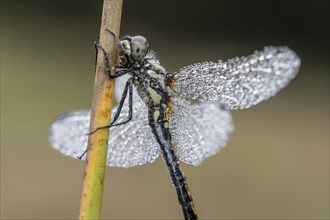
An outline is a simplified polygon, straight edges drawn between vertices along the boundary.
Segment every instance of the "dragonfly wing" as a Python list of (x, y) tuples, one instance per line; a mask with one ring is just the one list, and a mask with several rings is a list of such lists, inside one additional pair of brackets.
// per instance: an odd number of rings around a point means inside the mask
[(182, 162), (194, 165), (199, 165), (205, 159), (217, 153), (221, 148), (225, 146), (230, 134), (233, 130), (233, 125), (231, 116), (229, 111), (222, 108), (219, 104), (211, 103), (190, 104), (190, 103), (183, 101), (180, 102), (176, 100), (173, 110), (173, 114), (170, 120), (170, 128), (174, 146), (175, 146), (177, 155)]
[[(147, 118), (147, 110), (145, 106), (137, 105), (133, 107), (133, 117), (131, 121), (126, 124), (111, 128), (110, 133), (109, 145), (107, 159), (107, 165), (114, 167), (124, 167), (126, 168), (153, 162), (157, 157), (159, 153), (159, 149), (156, 141), (148, 125)], [(86, 110), (66, 113), (58, 117), (49, 129), (49, 139), (51, 146), (65, 155), (75, 158), (83, 154), (87, 146), (90, 118), (90, 111)], [(124, 119), (128, 112), (128, 107), (124, 107), (119, 121)], [(114, 109), (112, 115), (113, 116), (116, 109)]]
[[(133, 106), (133, 117), (131, 121), (126, 124), (117, 126), (110, 129), (110, 135), (108, 155), (108, 165), (118, 167), (131, 167), (144, 164), (153, 162), (157, 158), (159, 154), (159, 148), (156, 140), (154, 136), (148, 123), (148, 112), (147, 108), (143, 102), (136, 100)], [(124, 111), (121, 115), (128, 115), (128, 108), (126, 104)]]
[(60, 114), (59, 118), (58, 116), (55, 120), (49, 127), (49, 141), (52, 147), (59, 151), (63, 154), (75, 158), (83, 154), (87, 146), (89, 128), (90, 114), (90, 110), (82, 110), (78, 111)]
[(296, 75), (300, 66), (300, 60), (296, 53), (287, 47), (277, 47), (269, 46), (260, 51), (248, 56), (244, 57), (230, 59), (225, 62), (220, 61), (216, 62), (207, 62), (196, 64), (183, 68), (178, 72), (173, 74), (173, 79), (172, 88), (177, 95), (183, 98), (209, 102), (217, 102), (229, 109), (247, 108), (254, 105), (275, 95), (280, 90), (286, 86)]

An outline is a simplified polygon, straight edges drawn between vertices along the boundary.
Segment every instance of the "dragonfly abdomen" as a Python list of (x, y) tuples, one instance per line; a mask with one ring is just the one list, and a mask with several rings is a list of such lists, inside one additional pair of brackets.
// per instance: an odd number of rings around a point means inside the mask
[[(176, 155), (174, 151), (170, 133), (168, 127), (166, 127), (167, 121), (165, 118), (165, 110), (163, 106), (160, 106), (161, 109), (149, 108), (149, 124), (156, 139), (160, 146), (161, 153), (164, 160), (167, 166), (172, 182), (176, 189), (178, 195), (178, 199), (182, 207), (185, 218), (191, 220), (198, 219), (190, 192), (187, 184), (186, 179), (180, 167), (180, 164)], [(157, 115), (157, 118), (154, 116)]]

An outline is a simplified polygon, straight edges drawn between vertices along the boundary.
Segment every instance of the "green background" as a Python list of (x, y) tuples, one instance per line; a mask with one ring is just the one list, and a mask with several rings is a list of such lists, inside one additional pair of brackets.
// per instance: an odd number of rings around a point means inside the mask
[[(121, 34), (140, 34), (148, 38), (152, 49), (156, 51), (166, 69), (172, 72), (182, 67), (196, 62), (223, 59), (249, 54), (265, 45), (287, 45), (299, 55), (302, 61), (300, 72), (290, 85), (275, 97), (250, 109), (233, 111), (235, 130), (226, 148), (219, 154), (208, 159), (199, 167), (183, 165), (199, 216), (203, 219), (329, 219), (329, 1), (125, 1), (123, 8)], [(50, 147), (47, 140), (47, 127), (57, 115), (63, 112), (90, 107), (94, 76), (94, 65), (95, 53), (93, 44), (99, 31), (102, 1), (14, 1), (1, 1), (1, 219), (68, 219), (77, 218), (82, 182), (84, 163), (61, 155)], [(175, 193), (162, 160), (158, 159), (154, 164), (129, 169), (107, 168), (102, 215), (104, 219), (173, 219), (183, 218)]]

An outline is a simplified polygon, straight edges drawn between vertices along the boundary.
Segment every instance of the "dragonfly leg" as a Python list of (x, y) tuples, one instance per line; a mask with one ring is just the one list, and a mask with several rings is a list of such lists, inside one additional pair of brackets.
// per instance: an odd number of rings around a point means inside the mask
[(83, 156), (87, 153), (87, 149), (79, 156), (76, 157), (80, 160), (81, 160)]
[[(96, 128), (96, 129), (88, 134), (89, 135), (90, 135), (101, 129), (103, 129), (107, 128), (124, 124), (128, 122), (132, 119), (132, 114), (133, 110), (132, 106), (133, 100), (132, 96), (133, 97), (132, 93), (133, 89), (132, 85), (132, 81), (130, 78), (126, 83), (125, 88), (123, 93), (117, 110), (114, 117), (113, 121), (108, 125)], [(127, 94), (128, 92), (129, 94), (129, 113), (128, 117), (125, 121), (115, 124), (114, 124), (119, 117), (125, 100), (126, 100)], [(82, 159), (83, 156), (87, 153), (87, 149), (79, 156), (77, 156), (78, 159)]]
[[(111, 122), (110, 127), (118, 126), (124, 124), (128, 123), (132, 118), (133, 108), (133, 87), (132, 82), (130, 79), (126, 84), (125, 89), (128, 88), (129, 98), (129, 113), (127, 118), (125, 121), (121, 122), (115, 124), (115, 123), (119, 116), (122, 108), (123, 106), (124, 101), (126, 98), (127, 92), (126, 90), (126, 94), (123, 93), (122, 97), (120, 101), (120, 103), (116, 113), (114, 117), (114, 120)], [(125, 97), (123, 97), (124, 96), (125, 94)], [(118, 112), (120, 113), (117, 113)]]
[(111, 30), (107, 29), (104, 29), (111, 34), (114, 38), (118, 46), (119, 46), (120, 52), (124, 52), (125, 50), (120, 42), (120, 40)]
[(104, 57), (104, 61), (106, 68), (106, 70), (110, 78), (113, 79), (119, 77), (128, 73), (129, 73), (129, 70), (125, 69), (120, 69), (116, 70), (116, 71), (114, 75), (111, 73), (110, 63), (108, 55), (105, 50), (98, 42), (94, 42), (96, 50), (101, 49), (102, 53), (103, 52), (105, 59)]
[[(101, 129), (109, 128), (112, 127), (120, 125), (125, 124), (131, 120), (132, 119), (133, 105), (132, 107), (133, 99), (133, 91), (132, 78), (126, 82), (125, 88), (122, 95), (121, 99), (119, 103), (118, 108), (115, 114), (112, 122), (108, 125), (96, 128), (95, 130), (89, 133), (89, 135), (90, 135)], [(129, 114), (126, 120), (122, 122), (116, 123), (115, 123), (119, 117), (121, 113), (121, 111), (127, 96), (128, 93), (129, 97)]]
[(96, 70), (97, 63), (98, 49), (99, 48), (95, 45), (99, 44), (99, 35), (97, 35), (97, 38), (98, 40), (94, 42), (94, 46), (96, 53), (95, 57), (96, 55), (95, 60), (95, 64), (94, 65)]
[(124, 55), (128, 64), (128, 66), (131, 66), (132, 64), (128, 54), (126, 52), (123, 46), (120, 42), (120, 40), (111, 30), (107, 29), (104, 29), (108, 32), (113, 36), (116, 42), (119, 47), (120, 51), (120, 53)]
[[(106, 68), (106, 70), (110, 78), (113, 79), (121, 76), (129, 72), (128, 70), (116, 70), (116, 73), (114, 74), (111, 73), (110, 62), (109, 57), (107, 53), (103, 47), (99, 44), (99, 40), (96, 42), (94, 42), (95, 48), (97, 52), (100, 48), (103, 53), (105, 58), (104, 61)], [(129, 57), (119, 39), (113, 32), (107, 29), (104, 29), (107, 31), (113, 36), (119, 48), (119, 52), (123, 55), (125, 56), (126, 60), (128, 65), (131, 66), (131, 63)], [(97, 58), (97, 53), (96, 56)], [(96, 64), (95, 65), (96, 67)]]
[(110, 62), (108, 55), (105, 50), (102, 46), (100, 46), (99, 42), (94, 42), (95, 47), (98, 52), (98, 49), (101, 49), (102, 53), (103, 51), (104, 57), (104, 61), (106, 68), (106, 70), (110, 78), (112, 79), (117, 77), (116, 74), (113, 74), (111, 73)]

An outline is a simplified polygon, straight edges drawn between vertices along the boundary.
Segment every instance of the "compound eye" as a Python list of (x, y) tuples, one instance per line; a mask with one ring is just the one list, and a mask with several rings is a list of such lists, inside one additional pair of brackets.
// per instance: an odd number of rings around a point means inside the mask
[(148, 51), (149, 47), (149, 45), (146, 39), (142, 36), (133, 36), (131, 40), (131, 55), (133, 59), (133, 60), (138, 61), (142, 61), (146, 55)]

